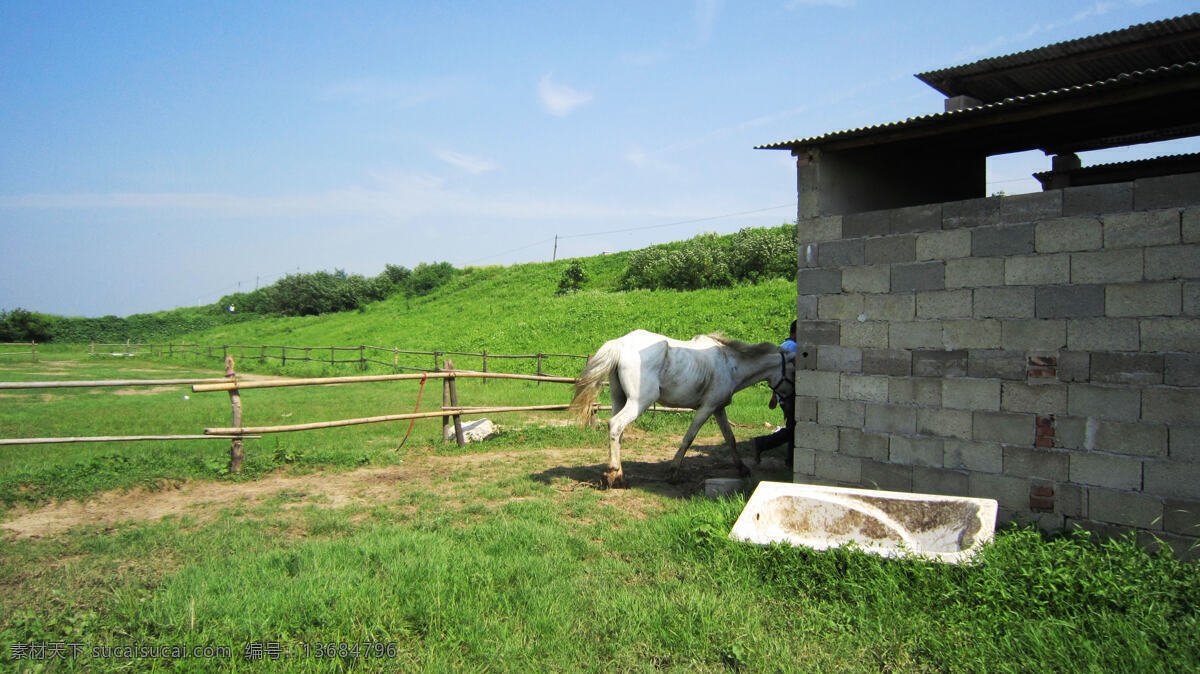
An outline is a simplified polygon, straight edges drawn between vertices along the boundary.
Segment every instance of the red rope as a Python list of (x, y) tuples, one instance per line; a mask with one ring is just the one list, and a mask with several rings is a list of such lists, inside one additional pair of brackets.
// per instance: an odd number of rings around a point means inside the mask
[[(422, 378), (418, 394), (416, 405), (414, 409), (414, 414), (419, 411), (419, 407), (425, 384), (427, 380), (427, 373)], [(410, 425), (400, 445), (394, 450), (397, 451), (404, 446), (415, 424), (416, 419), (415, 417), (410, 420)]]

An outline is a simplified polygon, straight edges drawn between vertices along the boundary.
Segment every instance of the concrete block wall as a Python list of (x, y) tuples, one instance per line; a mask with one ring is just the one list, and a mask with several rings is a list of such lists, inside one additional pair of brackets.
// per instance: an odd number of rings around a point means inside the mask
[(847, 215), (799, 219), (798, 339), (806, 356), (798, 358), (795, 481), (987, 497), (999, 500), (1002, 517), (1031, 519), (1047, 529), (1078, 526), (1105, 533), (1135, 528), (1149, 545), (1160, 539), (1188, 557), (1200, 557), (1200, 173)]

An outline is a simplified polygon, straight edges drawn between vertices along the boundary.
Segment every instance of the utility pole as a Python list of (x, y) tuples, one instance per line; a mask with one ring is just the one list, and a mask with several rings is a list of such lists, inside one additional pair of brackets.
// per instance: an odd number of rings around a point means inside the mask
[(557, 247), (558, 240), (558, 236), (556, 233), (554, 240), (554, 247), (552, 257), (552, 261), (556, 261)]

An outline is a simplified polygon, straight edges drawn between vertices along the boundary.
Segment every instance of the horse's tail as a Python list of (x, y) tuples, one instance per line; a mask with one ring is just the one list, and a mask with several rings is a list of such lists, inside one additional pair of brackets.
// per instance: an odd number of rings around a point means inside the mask
[(610, 373), (618, 364), (619, 347), (613, 341), (605, 343), (588, 361), (576, 382), (574, 396), (568, 410), (580, 423), (589, 426), (594, 425), (596, 418), (596, 408), (595, 403), (600, 389)]

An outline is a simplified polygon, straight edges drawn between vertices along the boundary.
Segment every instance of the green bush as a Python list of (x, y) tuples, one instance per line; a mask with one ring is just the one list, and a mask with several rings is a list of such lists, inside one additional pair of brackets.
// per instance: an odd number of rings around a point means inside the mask
[(580, 262), (576, 260), (569, 263), (563, 272), (560, 278), (556, 295), (562, 295), (580, 290), (588, 278)]
[(744, 228), (734, 236), (700, 235), (682, 243), (655, 246), (632, 252), (619, 286), (622, 290), (645, 289), (658, 290), (663, 289), (686, 290), (728, 287), (737, 282), (757, 283), (774, 278), (794, 278), (797, 257), (796, 230), (793, 224), (770, 229)]

